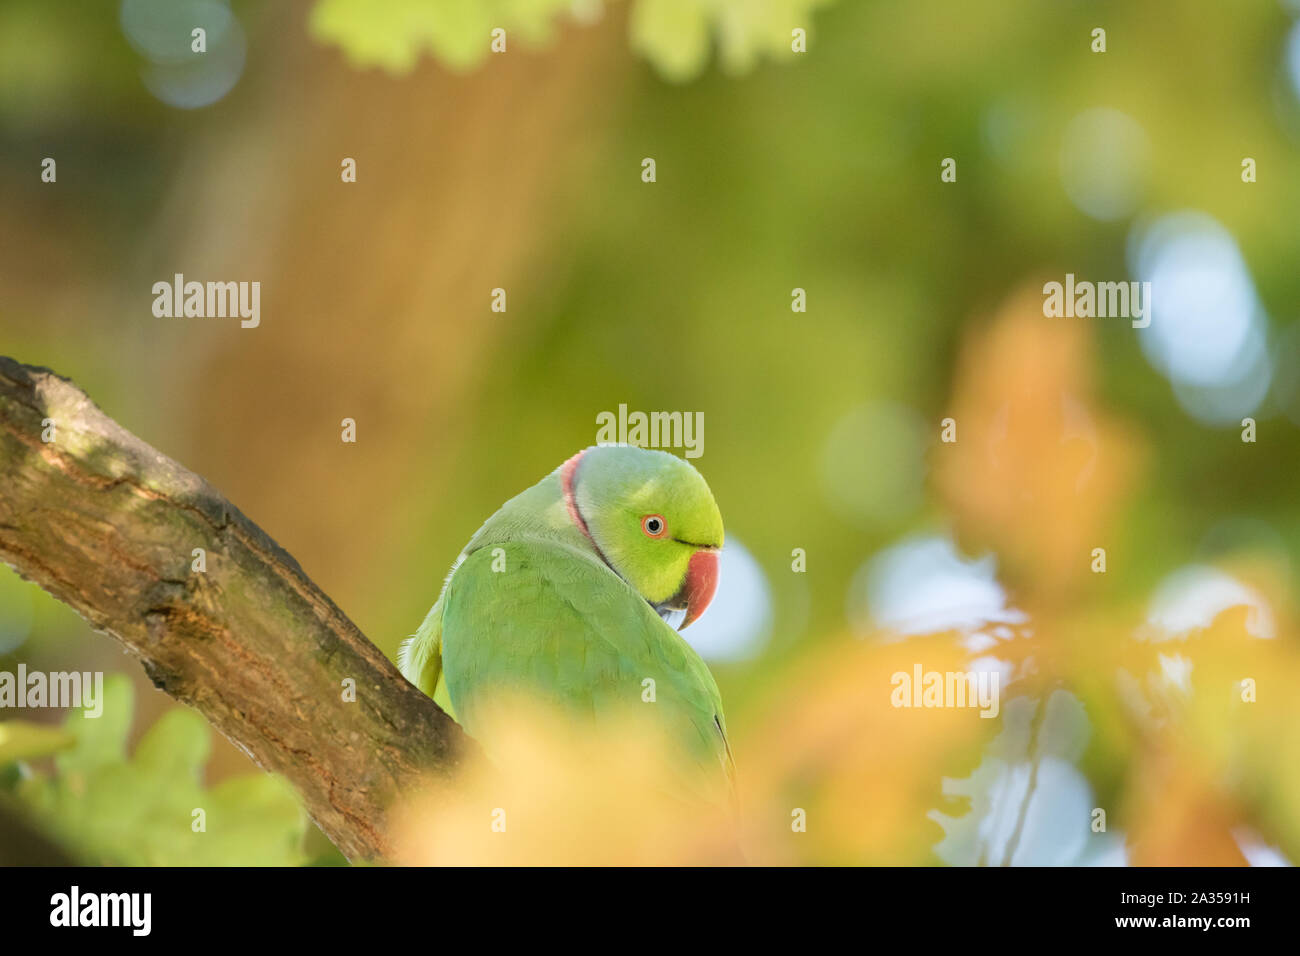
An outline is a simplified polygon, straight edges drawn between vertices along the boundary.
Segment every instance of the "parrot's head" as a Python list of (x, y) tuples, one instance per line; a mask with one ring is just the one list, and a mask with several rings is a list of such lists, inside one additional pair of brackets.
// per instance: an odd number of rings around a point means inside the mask
[(686, 612), (681, 627), (688, 626), (704, 612), (717, 588), (719, 552), (723, 544), (723, 526), (719, 509), (705, 480), (688, 462), (664, 452), (623, 445), (590, 447), (569, 459), (559, 470), (569, 515), (587, 535), (604, 561), (666, 619), (674, 612)]

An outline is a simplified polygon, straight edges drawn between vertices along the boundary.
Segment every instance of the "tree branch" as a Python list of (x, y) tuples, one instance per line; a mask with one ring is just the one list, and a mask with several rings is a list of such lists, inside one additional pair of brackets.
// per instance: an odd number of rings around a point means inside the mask
[[(197, 710), (264, 769), (282, 774), (295, 786), (316, 823), (348, 858), (390, 858), (393, 848), (386, 824), (391, 798), (427, 773), (450, 777), (466, 752), (467, 739), (450, 717), (410, 683), (307, 576), (291, 556), (198, 476), (159, 453), (106, 416), (75, 385), (51, 372), (0, 357), (0, 559), (77, 611), (93, 628), (115, 637), (140, 659), (153, 684)], [(195, 547), (206, 551), (207, 572), (190, 571)], [(344, 701), (343, 681), (355, 680), (356, 702)]]

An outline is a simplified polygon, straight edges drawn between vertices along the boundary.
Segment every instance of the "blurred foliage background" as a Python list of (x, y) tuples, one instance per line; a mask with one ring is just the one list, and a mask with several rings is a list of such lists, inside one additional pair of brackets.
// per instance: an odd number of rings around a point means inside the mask
[[(0, 351), (70, 376), (125, 426), (207, 478), (284, 546), (372, 639), (391, 654), (423, 617), (459, 549), (492, 509), (595, 439), (596, 413), (619, 408), (704, 412), (703, 471), (723, 508), (729, 543), (716, 607), (688, 632), (721, 683), (747, 800), (746, 835), (753, 861), (951, 863), (1269, 863), (1300, 857), (1300, 636), (1296, 628), (1300, 439), (1300, 6), (1281, 0), (1158, 2), (699, 0), (417, 0), (270, 5), (209, 0), (6, 1), (0, 20)], [(114, 712), (90, 738), (79, 716), (19, 711), (0, 742), (7, 796), (80, 859), (128, 863), (337, 862), (282, 789), (150, 686), (136, 665), (66, 610), (6, 570), (0, 577), (0, 668), (109, 670)], [(997, 669), (1006, 681), (1001, 716), (891, 708), (891, 673), (925, 669)], [(153, 318), (151, 284), (180, 272), (188, 278), (261, 281), (262, 324)], [(1065, 277), (1153, 282), (1154, 321), (1043, 318), (1041, 285)], [(203, 804), (225, 842), (191, 840), (190, 809)], [(189, 54), (192, 25), (208, 29), (209, 53)], [(358, 444), (339, 442), (341, 418), (357, 420)], [(57, 158), (57, 185), (39, 181), (44, 156)], [(488, 52), (492, 28), (507, 30), (507, 53)], [(558, 844), (530, 846), (524, 859), (554, 859)], [(808, 811), (808, 832), (791, 833), (791, 808)], [(357, 183), (340, 182), (342, 158), (356, 158)], [(957, 182), (940, 181), (943, 158), (957, 159)], [(508, 290), (508, 312), (489, 310), (496, 287)], [(807, 30), (807, 53), (791, 51), (792, 29)], [(657, 182), (641, 181), (642, 158), (656, 159)], [(807, 312), (791, 311), (792, 289), (807, 290)], [(1244, 678), (1258, 682), (1256, 703), (1240, 700)]]

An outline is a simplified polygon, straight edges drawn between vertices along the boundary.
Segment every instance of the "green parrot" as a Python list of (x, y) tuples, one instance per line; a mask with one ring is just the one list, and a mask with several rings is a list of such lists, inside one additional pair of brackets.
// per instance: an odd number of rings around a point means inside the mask
[[(535, 485), (508, 501), (475, 533), (454, 564), (439, 597), (414, 636), (402, 644), (398, 662), (404, 676), (431, 697), (442, 675), (459, 722), (475, 737), (482, 707), (501, 691), (523, 692), (587, 721), (633, 706), (654, 707), (647, 713), (687, 759), (693, 774), (720, 781), (734, 806), (733, 765), (719, 691), (707, 666), (668, 621), (679, 618), (683, 628), (701, 616), (715, 593), (723, 531), (722, 517), (705, 480), (690, 464), (668, 453), (623, 445), (590, 447), (576, 454)], [(643, 703), (647, 686), (654, 686), (653, 704)]]

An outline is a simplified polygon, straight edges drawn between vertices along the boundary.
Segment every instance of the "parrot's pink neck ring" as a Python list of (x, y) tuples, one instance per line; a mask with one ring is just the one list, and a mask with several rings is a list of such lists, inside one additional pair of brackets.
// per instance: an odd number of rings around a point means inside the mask
[(609, 562), (590, 533), (588, 526), (579, 509), (576, 499), (574, 485), (578, 466), (587, 449), (584, 449), (573, 456), (562, 465), (560, 474), (563, 498), (568, 512), (574, 523), (590, 542), (603, 563), (617, 572)]

